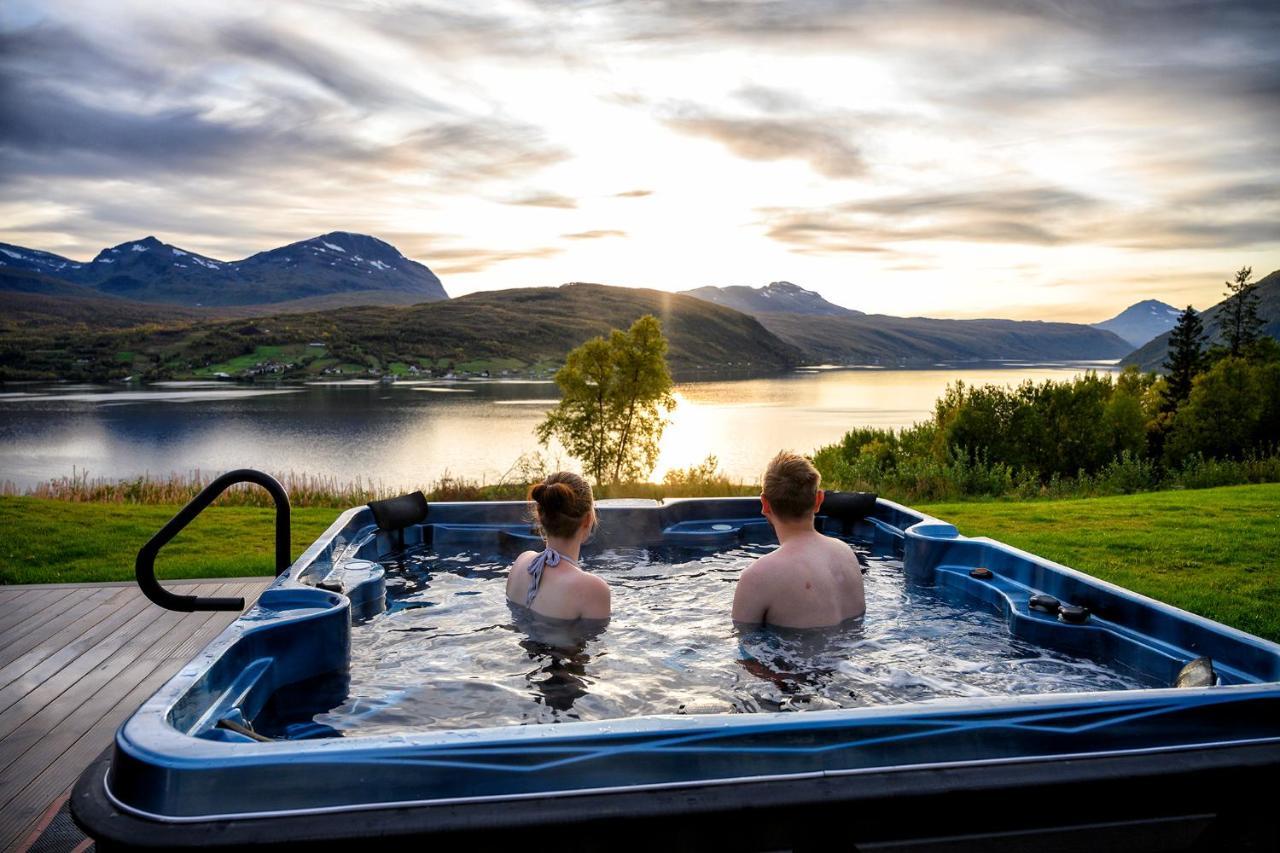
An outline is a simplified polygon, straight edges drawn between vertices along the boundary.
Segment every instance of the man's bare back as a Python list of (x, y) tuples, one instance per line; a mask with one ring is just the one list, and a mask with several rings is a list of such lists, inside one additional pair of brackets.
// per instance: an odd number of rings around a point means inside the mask
[(822, 504), (821, 475), (807, 458), (783, 451), (770, 462), (763, 479), (761, 509), (777, 535), (781, 546), (744, 570), (738, 581), (733, 604), (733, 621), (749, 625), (769, 624), (780, 627), (807, 628), (835, 626), (866, 613), (861, 569), (850, 546), (816, 531), (814, 519)]
[(865, 598), (861, 570), (853, 551), (846, 543), (819, 533), (811, 527), (809, 532), (789, 536), (777, 550), (759, 559), (742, 573), (735, 594), (733, 610), (734, 622), (746, 624), (767, 624), (781, 627), (800, 628), (835, 626), (865, 613)]

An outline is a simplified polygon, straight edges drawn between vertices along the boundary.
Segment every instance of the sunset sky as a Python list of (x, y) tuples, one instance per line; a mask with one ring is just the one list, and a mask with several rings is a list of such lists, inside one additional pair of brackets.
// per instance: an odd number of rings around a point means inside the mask
[(1144, 297), (1204, 308), (1221, 298), (1222, 281), (1244, 264), (1260, 276), (1280, 267), (1280, 4), (1147, 2), (835, 2), (829, 0), (417, 3), (388, 0), (312, 2), (5, 2), (0, 7), (0, 240), (87, 259), (102, 247), (146, 235), (227, 260), (335, 229), (372, 233), (435, 270), (453, 296), (484, 289), (589, 281), (670, 289), (790, 280), (851, 308), (884, 313), (1099, 320)]

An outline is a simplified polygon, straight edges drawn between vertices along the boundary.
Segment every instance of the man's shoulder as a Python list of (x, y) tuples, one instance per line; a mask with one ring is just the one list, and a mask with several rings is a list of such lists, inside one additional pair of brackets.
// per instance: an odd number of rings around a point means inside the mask
[(778, 574), (789, 561), (788, 556), (780, 548), (756, 559), (744, 569), (741, 576), (761, 580)]

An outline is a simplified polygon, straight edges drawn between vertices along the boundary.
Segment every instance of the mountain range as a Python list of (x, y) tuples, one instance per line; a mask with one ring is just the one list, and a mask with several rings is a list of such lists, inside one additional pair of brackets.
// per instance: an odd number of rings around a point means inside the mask
[[(1263, 321), (1261, 333), (1280, 340), (1280, 269), (1257, 281), (1258, 313)], [(1121, 363), (1125, 365), (1136, 365), (1143, 370), (1158, 371), (1167, 357), (1170, 333), (1166, 332), (1153, 339), (1126, 356)], [(1225, 344), (1222, 325), (1222, 316), (1226, 301), (1225, 299), (1200, 314), (1209, 344)]]
[(1163, 333), (1173, 329), (1181, 310), (1158, 300), (1150, 299), (1136, 303), (1109, 320), (1091, 324), (1095, 328), (1101, 329), (1115, 333), (1135, 348), (1140, 347)]
[[(902, 366), (1006, 360), (1088, 360), (1121, 358), (1133, 350), (1132, 340), (1167, 329), (1178, 309), (1153, 300), (1136, 304), (1110, 320), (1092, 325), (994, 319), (957, 320), (873, 315), (831, 303), (817, 293), (783, 280), (760, 287), (703, 287), (680, 294), (591, 284), (483, 292), (451, 300), (432, 271), (375, 237), (337, 231), (230, 262), (183, 250), (152, 237), (112, 246), (85, 263), (7, 243), (0, 250), (0, 379), (161, 377), (253, 374), (260, 364), (271, 363), (277, 376), (305, 377), (325, 373), (423, 371), (501, 363), (503, 370), (541, 371), (587, 337), (627, 323), (646, 312), (660, 315), (671, 339), (673, 365), (678, 371), (727, 370), (751, 373), (777, 372), (804, 363), (868, 364)], [(1274, 273), (1262, 282), (1263, 305), (1269, 333), (1280, 336), (1280, 287)], [(1165, 334), (1125, 359), (1155, 369), (1163, 357)], [(1213, 309), (1205, 315), (1210, 332), (1216, 331)], [(558, 330), (546, 341), (545, 328)]]
[(364, 304), (438, 301), (449, 298), (437, 276), (427, 266), (407, 258), (388, 243), (366, 235), (337, 231), (256, 254), (239, 261), (224, 261), (179, 248), (151, 236), (104, 249), (90, 261), (80, 262), (46, 252), (0, 243), (0, 272), (25, 272), (88, 288), (99, 295), (136, 301), (195, 306), (261, 305), (360, 293)]
[(817, 316), (847, 316), (862, 315), (863, 312), (836, 305), (828, 301), (819, 294), (786, 281), (778, 281), (759, 288), (740, 286), (716, 287), (712, 286), (702, 287), (681, 292), (687, 295), (754, 315), (784, 313)]
[(1118, 358), (1132, 350), (1132, 346), (1110, 331), (1079, 324), (995, 319), (960, 320), (872, 315), (833, 304), (818, 294), (787, 282), (775, 282), (761, 288), (737, 287), (705, 287), (683, 292), (688, 295), (740, 310), (755, 317), (766, 329), (801, 350), (811, 363), (863, 364), (921, 366), (942, 362), (1020, 360), (1094, 360)]

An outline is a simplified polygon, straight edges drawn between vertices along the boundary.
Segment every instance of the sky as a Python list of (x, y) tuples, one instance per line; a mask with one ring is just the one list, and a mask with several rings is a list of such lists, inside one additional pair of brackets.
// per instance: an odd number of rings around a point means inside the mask
[(86, 260), (106, 246), (147, 235), (227, 261), (335, 229), (373, 234), (434, 269), (450, 293), (580, 281), (666, 289), (792, 281), (860, 311), (906, 315), (1101, 320), (1146, 297), (1203, 308), (1217, 302), (1232, 271), (1248, 264), (1259, 277), (1280, 267), (1280, 4), (1127, 0), (835, 2), (831, 0), (546, 0), (440, 4), (396, 0), (112, 2), (6, 0), (0, 7), (0, 240)]

